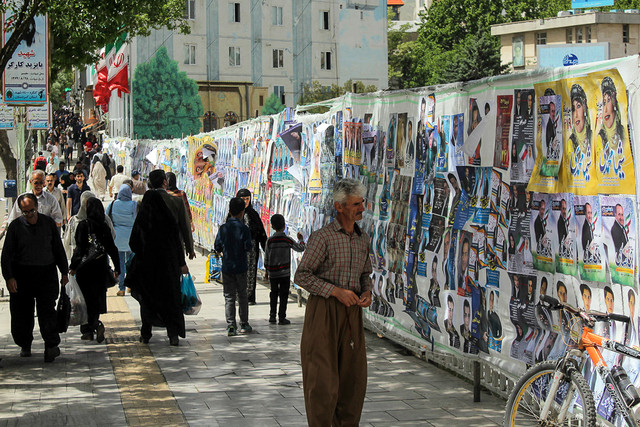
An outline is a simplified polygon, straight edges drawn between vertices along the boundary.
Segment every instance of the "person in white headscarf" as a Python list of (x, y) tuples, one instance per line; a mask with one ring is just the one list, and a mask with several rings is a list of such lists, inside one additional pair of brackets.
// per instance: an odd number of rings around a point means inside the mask
[[(68, 259), (71, 259), (71, 257), (75, 248), (75, 235), (78, 224), (82, 221), (87, 219), (87, 211), (86, 213), (87, 201), (91, 198), (96, 198), (96, 194), (90, 191), (86, 191), (82, 193), (80, 200), (80, 208), (77, 214), (71, 217), (67, 224), (63, 237), (63, 245)], [(105, 222), (111, 231), (112, 237), (115, 238), (115, 231), (111, 220), (109, 216), (105, 216)]]
[(92, 182), (91, 186), (95, 191), (98, 197), (103, 200), (105, 196), (107, 188), (107, 173), (102, 163), (102, 153), (98, 153), (94, 155), (92, 161), (90, 175)]

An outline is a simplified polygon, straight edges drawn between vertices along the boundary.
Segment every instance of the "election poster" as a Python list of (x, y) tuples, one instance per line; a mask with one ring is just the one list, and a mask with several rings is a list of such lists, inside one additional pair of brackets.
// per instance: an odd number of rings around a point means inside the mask
[(622, 285), (634, 286), (636, 230), (635, 205), (635, 197), (618, 195), (620, 196), (600, 196), (600, 203), (603, 226), (603, 234), (608, 256), (608, 263), (612, 282)]
[(600, 205), (600, 201), (598, 196), (574, 196), (574, 205), (576, 220), (578, 259), (578, 267), (580, 279), (584, 281), (606, 282), (606, 271), (607, 259), (602, 236), (602, 219)]

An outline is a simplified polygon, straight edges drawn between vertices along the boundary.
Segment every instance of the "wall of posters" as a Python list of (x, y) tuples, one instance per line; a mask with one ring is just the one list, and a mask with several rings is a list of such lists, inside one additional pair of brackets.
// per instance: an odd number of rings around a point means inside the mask
[[(638, 278), (636, 171), (632, 160), (640, 132), (631, 119), (640, 101), (640, 93), (632, 83), (640, 75), (638, 56), (593, 65), (534, 71), (521, 76), (495, 77), (489, 80), (406, 92), (347, 95), (335, 100), (327, 113), (314, 115), (288, 110), (276, 116), (258, 118), (206, 134), (173, 141), (110, 140), (109, 151), (129, 169), (141, 169), (144, 175), (157, 166), (176, 172), (189, 197), (194, 217), (196, 242), (210, 249), (219, 225), (225, 220), (227, 202), (240, 187), (252, 189), (253, 201), (267, 228), (270, 214), (285, 214), (289, 233), (302, 232), (305, 237), (334, 219), (332, 188), (337, 179), (350, 176), (366, 185), (365, 206), (361, 227), (371, 239), (369, 254), (373, 265), (374, 303), (366, 312), (367, 319), (392, 338), (463, 357), (478, 357), (516, 376), (536, 361), (558, 358), (566, 351), (572, 319), (561, 313), (544, 311), (539, 296), (550, 295), (570, 304), (601, 311), (611, 310), (632, 316), (635, 326), (640, 321), (635, 306)], [(637, 325), (626, 338), (621, 325), (610, 325), (610, 335), (639, 345)], [(599, 407), (607, 408), (607, 394), (594, 382)], [(629, 374), (640, 385), (639, 368), (630, 365)]]

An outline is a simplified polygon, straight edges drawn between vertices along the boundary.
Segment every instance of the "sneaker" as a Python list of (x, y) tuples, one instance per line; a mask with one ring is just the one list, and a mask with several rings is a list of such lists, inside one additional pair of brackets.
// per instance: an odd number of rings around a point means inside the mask
[(227, 335), (230, 336), (236, 336), (237, 334), (236, 327), (232, 325), (229, 325), (227, 328)]
[(31, 352), (31, 348), (29, 347), (22, 347), (20, 353), (20, 357), (31, 357), (32, 353)]
[(86, 333), (82, 334), (81, 339), (81, 340), (85, 340), (89, 341), (93, 340), (93, 333), (91, 332)]
[(245, 324), (241, 324), (240, 333), (245, 334), (251, 333), (253, 329), (252, 328), (250, 324), (246, 323)]
[(289, 325), (291, 324), (290, 320), (289, 320), (285, 318), (279, 320), (278, 325)]
[(105, 334), (105, 328), (103, 323), (102, 322), (98, 322), (98, 325), (96, 329), (96, 340), (98, 343), (102, 343), (105, 339), (104, 332)]
[(275, 324), (276, 322), (276, 317), (274, 316), (270, 316), (269, 319), (269, 323), (271, 324)]
[(124, 290), (121, 290), (117, 291), (117, 296), (125, 296), (125, 292)]
[(49, 348), (45, 348), (44, 358), (44, 362), (49, 363), (54, 361), (56, 357), (60, 356), (60, 350), (58, 346), (57, 346)]

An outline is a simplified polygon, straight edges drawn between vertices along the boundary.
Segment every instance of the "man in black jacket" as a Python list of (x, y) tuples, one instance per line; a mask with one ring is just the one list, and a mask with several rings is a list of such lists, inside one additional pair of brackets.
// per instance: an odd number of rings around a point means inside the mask
[(21, 348), (20, 357), (31, 357), (31, 346), (33, 339), (34, 317), (34, 301), (37, 309), (40, 332), (45, 343), (44, 362), (52, 362), (60, 353), (59, 347), (60, 339), (57, 329), (57, 319), (55, 305), (58, 294), (57, 266), (62, 276), (60, 283), (63, 287), (68, 281), (68, 269), (66, 255), (54, 220), (45, 215), (40, 215), (37, 210), (38, 204), (37, 198), (32, 193), (25, 193), (18, 198), (17, 202), (23, 216), (11, 222), (7, 230), (1, 258), (2, 273), (10, 293), (11, 330), (14, 341)]

